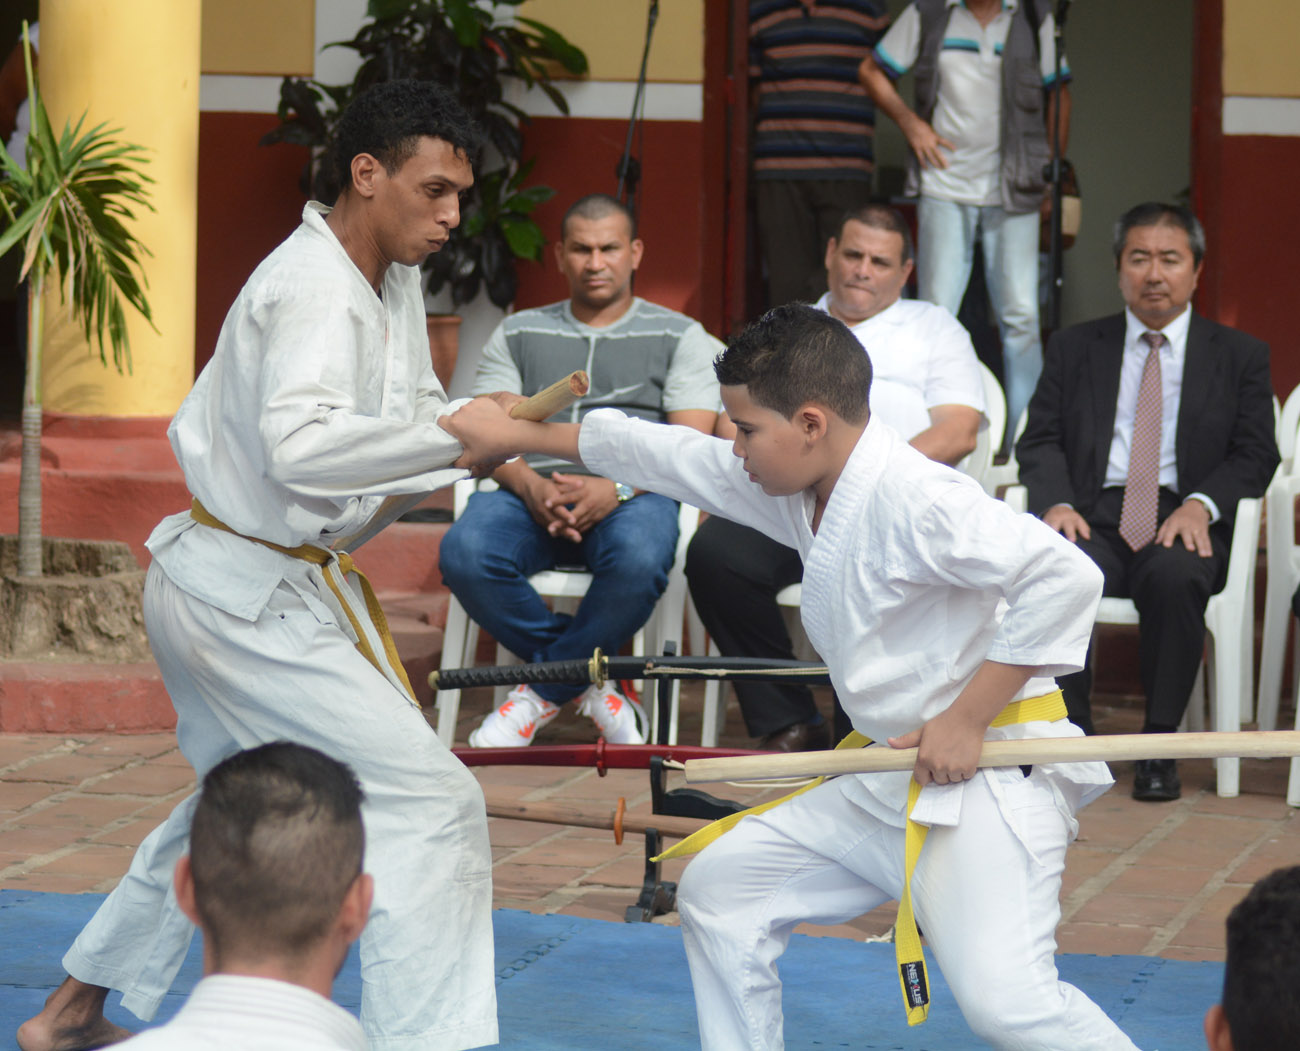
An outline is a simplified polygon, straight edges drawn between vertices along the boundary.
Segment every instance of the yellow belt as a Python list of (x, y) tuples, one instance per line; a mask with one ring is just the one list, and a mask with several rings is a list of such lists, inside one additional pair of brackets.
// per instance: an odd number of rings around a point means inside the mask
[[(363, 627), (344, 593), (341, 578), (352, 572), (359, 580), (370, 620), (382, 644), (388, 667), (402, 685), (410, 702), (418, 708), (418, 702), (400, 659), (385, 616), (369, 581), (346, 552), (335, 552), (308, 544), (291, 548), (235, 531), (207, 511), (198, 499), (193, 498), (190, 514), (200, 524), (232, 534), (294, 558), (320, 566), (325, 580), (347, 616), (357, 638), (356, 648), (382, 675), (389, 676), (367, 639)], [(336, 566), (338, 573), (330, 572)]]
[[(905, 834), (905, 880), (899, 903), (894, 940), (901, 985), (909, 1026), (920, 1024), (928, 1016), (929, 990), (920, 938), (915, 921), (911, 898), (911, 880), (929, 828), (912, 820), (911, 815), (922, 788), (913, 778), (909, 785)], [(687, 837), (653, 860), (661, 860), (690, 855), (698, 852), (732, 828), (744, 817), (765, 812), (821, 784), (826, 778), (818, 778), (792, 793), (718, 820)], [(996, 727), (1039, 721), (1056, 721), (1067, 716), (1061, 691), (1057, 690), (1047, 695), (1010, 702), (989, 725)], [(835, 749), (865, 747), (873, 743), (871, 739), (853, 730), (837, 745)]]

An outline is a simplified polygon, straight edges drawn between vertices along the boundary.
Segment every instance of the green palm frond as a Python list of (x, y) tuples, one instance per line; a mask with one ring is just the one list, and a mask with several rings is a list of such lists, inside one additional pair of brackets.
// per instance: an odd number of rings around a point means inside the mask
[(98, 342), (101, 360), (107, 364), (106, 345), (112, 348), (113, 362), (119, 371), (131, 371), (131, 359), (124, 300), (154, 325), (145, 293), (147, 283), (139, 261), (151, 253), (127, 228), (139, 208), (153, 210), (146, 193), (152, 180), (141, 168), (149, 163), (145, 148), (118, 140), (121, 130), (101, 123), (83, 133), (84, 116), (55, 136), (38, 89), (27, 46), (27, 81), (31, 122), (25, 171), (0, 145), (0, 205), (7, 221), (0, 237), (0, 256), (22, 244), (21, 281), (34, 270), (58, 275), (62, 297), (89, 342)]

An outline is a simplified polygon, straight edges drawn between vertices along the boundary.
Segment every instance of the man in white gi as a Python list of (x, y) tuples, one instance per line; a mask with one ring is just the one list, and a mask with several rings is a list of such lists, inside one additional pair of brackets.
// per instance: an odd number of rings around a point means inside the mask
[(362, 792), (349, 768), (316, 750), (282, 740), (231, 756), (207, 773), (194, 812), (189, 853), (177, 862), (173, 883), (179, 906), (203, 933), (204, 976), (173, 1020), (123, 1043), (134, 1051), (365, 1051), (366, 1038), (355, 1016), (330, 1001), (333, 984), (350, 947), (364, 929), (373, 897), (373, 878), (362, 871), (364, 836), (361, 815)]
[[(857, 730), (868, 739), (920, 750), (913, 774), (847, 775), (826, 781), (773, 809), (743, 818), (686, 869), (678, 899), (704, 1049), (766, 1049), (784, 1046), (778, 959), (799, 922), (840, 923), (899, 898), (900, 977), (910, 1021), (922, 1021), (929, 1001), (912, 909), (972, 1031), (997, 1048), (1048, 1051), (1130, 1051), (1134, 1046), (1094, 1003), (1058, 978), (1053, 956), (1066, 845), (1077, 830), (1073, 812), (1112, 783), (1104, 763), (976, 770), (984, 739), (1077, 736), (1050, 676), (1080, 666), (1100, 593), (1099, 571), (1049, 528), (987, 496), (974, 481), (928, 459), (867, 413), (872, 366), (847, 328), (826, 314), (798, 304), (776, 308), (737, 336), (716, 366), (725, 408), (738, 429), (734, 445), (680, 428), (649, 427), (613, 412), (592, 413), (579, 427), (503, 424), (501, 407), (480, 402), (443, 421), (456, 434), (579, 458), (585, 465), (740, 519), (799, 549), (805, 561), (802, 619)], [(906, 847), (929, 826), (918, 861)]]
[[(586, 658), (596, 649), (616, 654), (648, 620), (664, 590), (677, 548), (679, 507), (672, 501), (626, 484), (620, 479), (570, 471), (567, 464), (541, 456), (507, 462), (493, 474), (499, 489), (476, 492), (439, 547), (444, 580), (473, 620), (515, 655), (529, 662)], [(574, 422), (596, 407), (615, 407), (646, 420), (688, 425), (709, 434), (717, 419), (718, 393), (711, 362), (722, 346), (696, 320), (633, 295), (633, 278), (644, 251), (630, 210), (614, 197), (589, 193), (565, 211), (554, 257), (570, 291), (569, 299), (512, 314), (498, 326), (486, 346), (473, 388), (477, 394), (500, 390), (530, 396), (576, 369), (589, 373), (591, 390), (564, 415)], [(565, 684), (521, 684), (468, 736), (471, 747), (523, 747), (570, 702), (611, 743), (644, 743), (647, 726), (642, 708), (611, 683), (585, 689)], [(532, 575), (559, 565), (582, 565), (591, 575), (590, 585), (572, 614), (552, 610), (528, 581)]]
[[(333, 209), (311, 201), (299, 228), (256, 269), (227, 316), (214, 354), (168, 431), (194, 500), (194, 509), (165, 519), (152, 534), (144, 608), (150, 641), (177, 714), (179, 747), (200, 776), (237, 749), (288, 738), (347, 760), (362, 783), (375, 911), (362, 939), (362, 1019), (371, 1047), (383, 1051), (467, 1048), (496, 1042), (490, 859), (483, 797), (476, 781), (439, 740), (413, 700), (390, 640), (375, 625), (336, 546), (378, 528), (426, 492), (466, 475), (451, 465), (480, 464), (437, 421), (448, 405), (431, 367), (418, 266), (460, 223), (459, 195), (471, 185), (479, 132), (453, 97), (437, 85), (396, 80), (359, 96), (338, 123), (334, 155), (343, 191)], [(123, 1005), (145, 1020), (153, 1017), (185, 954), (193, 929), (171, 893), (171, 871), (186, 849), (193, 796), (143, 842), (127, 874), (63, 958), (69, 977), (18, 1034), (23, 1051), (99, 1046), (126, 1035), (102, 1017), (107, 987), (123, 990)]]
[[(979, 364), (968, 333), (947, 309), (927, 302), (900, 298), (913, 268), (912, 238), (905, 220), (896, 210), (882, 205), (870, 205), (845, 215), (825, 250), (825, 265), (829, 290), (815, 305), (848, 325), (870, 357), (873, 373), (870, 410), (912, 445), (935, 461), (955, 465), (974, 448), (985, 405)], [(796, 550), (725, 518), (712, 516), (700, 524), (687, 551), (686, 574), (695, 606), (709, 634), (723, 655), (794, 659), (793, 647), (777, 597), (782, 589), (803, 579), (803, 564)], [(802, 751), (828, 747), (830, 734), (807, 686), (738, 680), (734, 686), (748, 732), (765, 750)], [(837, 726), (837, 739), (848, 727)]]

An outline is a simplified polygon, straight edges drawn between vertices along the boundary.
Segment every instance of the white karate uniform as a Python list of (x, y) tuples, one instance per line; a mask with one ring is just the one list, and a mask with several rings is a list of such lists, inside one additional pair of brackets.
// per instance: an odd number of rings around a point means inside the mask
[(202, 978), (176, 1016), (163, 1026), (142, 1032), (117, 1046), (135, 1051), (330, 1051), (366, 1051), (367, 1045), (361, 1026), (352, 1014), (311, 990), (287, 982), (258, 977), (217, 974)]
[[(362, 940), (362, 1019), (372, 1048), (383, 1051), (473, 1047), (497, 1042), (491, 909), (491, 863), (483, 798), (476, 780), (437, 737), (390, 670), (380, 673), (356, 650), (357, 634), (324, 578), (338, 566), (319, 567), (196, 522), (185, 512), (163, 520), (147, 543), (154, 558), (146, 580), (145, 612), (150, 641), (177, 714), (179, 746), (200, 777), (234, 751), (281, 738), (308, 744), (351, 765), (365, 791), (366, 868), (375, 878), (374, 906)], [(258, 267), (231, 308), (212, 359), (174, 419), (168, 434), (191, 491), (211, 514), (239, 533), (292, 547), (377, 531), (379, 507), (387, 496), (425, 493), (466, 474), (447, 466), (461, 454), (459, 443), (435, 423), (449, 405), (431, 369), (418, 269), (390, 265), (380, 298), (348, 257), (313, 202), (304, 211), (302, 225)], [(171, 884), (173, 866), (187, 846), (193, 796), (143, 842), (126, 876), (68, 951), (63, 966), (79, 980), (123, 990), (123, 1004), (143, 1019), (151, 1019), (185, 955), (193, 929), (176, 904)], [(383, 653), (363, 612), (359, 624), (375, 652)], [(365, 610), (354, 592), (346, 605)]]
[[(986, 496), (974, 481), (913, 451), (891, 428), (873, 417), (840, 475), (814, 536), (812, 492), (774, 499), (749, 480), (727, 442), (673, 428), (650, 429), (610, 411), (589, 414), (580, 433), (580, 454), (587, 468), (691, 503), (760, 530), (799, 551), (804, 563), (802, 620), (856, 729), (878, 742), (914, 730), (949, 706), (985, 660), (1042, 668), (1017, 696), (1041, 696), (1055, 689), (1051, 676), (1075, 670), (1082, 664), (1100, 594), (1101, 576), (1088, 559), (1042, 523)], [(1057, 977), (1053, 956), (1065, 847), (1078, 830), (1073, 813), (1112, 783), (1104, 763), (1083, 763), (980, 771), (970, 782), (923, 788), (912, 816), (931, 827), (912, 882), (917, 919), (972, 1030), (998, 1048), (1109, 1051), (1134, 1047), (1100, 1009)], [(677, 897), (704, 1045), (708, 1050), (782, 1048), (781, 988), (775, 964), (798, 922), (840, 923), (901, 894), (908, 773), (840, 776), (771, 811), (747, 818), (702, 853), (687, 869)], [(1081, 732), (1065, 719), (989, 729), (987, 739), (1076, 736)], [(902, 1010), (901, 1000), (878, 1008)]]

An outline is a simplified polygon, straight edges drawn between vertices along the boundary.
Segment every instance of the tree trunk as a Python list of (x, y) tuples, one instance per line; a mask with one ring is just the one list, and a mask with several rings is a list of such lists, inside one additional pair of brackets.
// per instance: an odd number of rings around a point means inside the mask
[(45, 274), (34, 266), (30, 276), (28, 295), (27, 359), (22, 414), (22, 440), (19, 497), (19, 536), (18, 575), (28, 577), (41, 576), (41, 429), (42, 425), (41, 386), (42, 297)]

